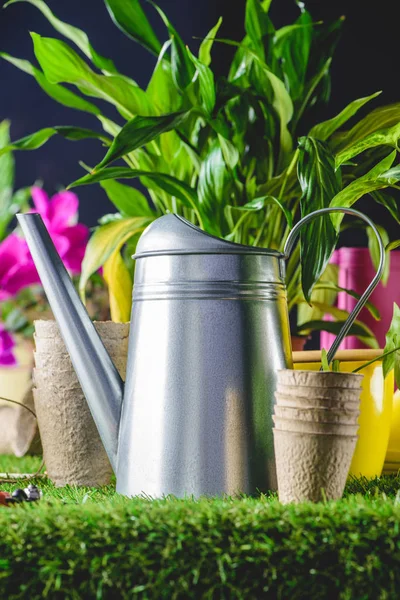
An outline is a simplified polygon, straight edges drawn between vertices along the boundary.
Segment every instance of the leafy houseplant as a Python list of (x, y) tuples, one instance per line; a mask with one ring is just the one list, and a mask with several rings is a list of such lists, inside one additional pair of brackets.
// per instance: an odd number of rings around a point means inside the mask
[[(36, 149), (56, 134), (71, 140), (94, 137), (108, 148), (103, 160), (70, 187), (99, 182), (119, 212), (115, 216), (104, 218), (90, 240), (84, 260), (80, 286), (83, 294), (89, 277), (102, 265), (109, 288), (112, 315), (115, 320), (129, 320), (133, 268), (129, 258), (142, 231), (154, 219), (167, 212), (179, 213), (210, 233), (243, 244), (281, 249), (297, 215), (328, 206), (350, 206), (368, 192), (399, 222), (400, 215), (395, 200), (381, 189), (394, 187), (400, 178), (400, 168), (395, 165), (400, 127), (400, 103), (375, 109), (354, 123), (356, 113), (380, 93), (354, 100), (335, 117), (311, 127), (307, 136), (297, 138), (318, 104), (328, 101), (330, 88), (329, 69), (342, 24), (342, 18), (330, 24), (313, 23), (309, 12), (299, 3), (300, 15), (294, 23), (276, 30), (268, 14), (270, 0), (246, 0), (244, 39), (238, 42), (218, 38), (222, 18), (203, 39), (196, 53), (189, 49), (162, 10), (152, 3), (167, 28), (168, 40), (161, 45), (138, 0), (104, 0), (113, 22), (127, 35), (158, 57), (146, 89), (141, 89), (130, 77), (120, 73), (111, 60), (96, 53), (84, 32), (59, 20), (42, 0), (11, 0), (6, 6), (25, 1), (37, 7), (60, 34), (78, 47), (79, 54), (66, 42), (32, 33), (34, 52), (40, 67), (2, 52), (1, 56), (34, 78), (46, 93), (65, 106), (92, 113), (104, 131), (67, 126), (45, 128), (12, 143), (1, 152)], [(322, 322), (312, 317), (298, 329), (304, 331), (321, 327), (336, 331), (347, 314), (330, 307), (325, 298), (339, 291), (329, 273), (324, 273), (341, 229), (343, 214), (322, 217), (305, 228), (287, 266), (289, 310), (310, 301), (317, 311), (330, 310), (338, 322)], [(228, 73), (218, 77), (211, 68), (211, 54), (214, 42), (230, 45), (235, 53)], [(120, 113), (117, 119), (100, 109), (95, 100), (106, 101)], [(371, 339), (370, 331), (357, 322), (350, 333)], [(121, 183), (120, 179), (139, 179), (147, 193)], [(354, 124), (347, 131), (342, 128), (352, 118)], [(109, 166), (121, 158), (125, 166)], [(76, 87), (74, 92), (65, 84)]]

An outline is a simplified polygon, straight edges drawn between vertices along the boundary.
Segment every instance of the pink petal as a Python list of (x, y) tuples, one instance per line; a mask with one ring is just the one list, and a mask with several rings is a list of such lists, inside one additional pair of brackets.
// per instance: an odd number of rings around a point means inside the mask
[(29, 251), (26, 242), (15, 234), (10, 234), (0, 245), (0, 277), (7, 273), (16, 263), (25, 261), (29, 253)]
[(69, 191), (64, 191), (54, 195), (50, 201), (49, 210), (49, 216), (52, 229), (58, 231), (63, 228), (76, 222), (78, 214), (79, 201), (77, 195)]
[(64, 263), (66, 267), (71, 273), (75, 275), (80, 273), (83, 259), (85, 254), (85, 248), (82, 247), (77, 250), (69, 251), (64, 257)]
[(10, 352), (11, 353), (0, 353), (0, 366), (5, 367), (17, 366), (17, 361), (14, 355)]
[(43, 218), (49, 218), (49, 198), (46, 192), (41, 188), (35, 186), (31, 188), (31, 194), (36, 211), (42, 215)]
[(15, 345), (15, 341), (13, 337), (4, 327), (5, 326), (1, 326), (0, 335), (0, 354), (4, 354), (5, 353), (10, 352)]
[(3, 291), (13, 296), (17, 294), (20, 290), (35, 284), (40, 283), (40, 279), (35, 266), (34, 266), (33, 262), (28, 262), (22, 265), (15, 265), (15, 267), (8, 272), (7, 277), (3, 278), (1, 283)]

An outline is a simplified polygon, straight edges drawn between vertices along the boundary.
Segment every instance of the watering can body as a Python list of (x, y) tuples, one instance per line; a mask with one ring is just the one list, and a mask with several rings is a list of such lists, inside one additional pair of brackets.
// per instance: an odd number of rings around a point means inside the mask
[(276, 488), (272, 430), (272, 411), (277, 370), (291, 365), (291, 349), (284, 277), (284, 261), (279, 253), (239, 247), (208, 236), (172, 215), (158, 220), (144, 233), (137, 248), (126, 387), (121, 419), (117, 465), (117, 484), (119, 492), (130, 495), (145, 492), (155, 498), (167, 493), (178, 496), (263, 491)]
[(170, 494), (178, 497), (246, 493), (276, 489), (272, 425), (276, 372), (292, 364), (285, 282), (285, 256), (275, 251), (234, 244), (207, 234), (175, 214), (163, 216), (148, 227), (139, 240), (137, 251), (126, 382), (124, 386), (81, 302), (38, 214), (18, 215), (51, 307), (59, 326), (104, 445), (117, 476), (117, 491), (128, 496), (143, 494), (158, 498)]

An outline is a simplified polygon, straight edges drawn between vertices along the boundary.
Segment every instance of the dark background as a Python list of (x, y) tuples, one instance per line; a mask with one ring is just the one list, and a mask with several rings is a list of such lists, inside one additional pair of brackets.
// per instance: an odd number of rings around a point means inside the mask
[[(393, 12), (394, 0), (382, 0), (370, 4), (360, 0), (328, 2), (321, 0), (306, 0), (305, 4), (315, 20), (331, 20), (345, 14), (346, 18), (342, 38), (335, 55), (332, 67), (332, 97), (328, 107), (315, 116), (321, 119), (331, 117), (353, 99), (370, 94), (377, 90), (385, 91), (376, 103), (386, 104), (398, 100), (398, 77), (395, 67), (399, 50), (398, 22)], [(98, 128), (96, 117), (61, 106), (46, 96), (33, 78), (0, 59), (0, 120), (6, 118), (12, 121), (12, 138), (17, 139), (43, 127), (54, 125), (76, 125), (91, 128)], [(124, 36), (112, 23), (102, 0), (49, 0), (48, 4), (59, 18), (83, 29), (98, 52), (113, 59), (120, 70), (135, 79), (140, 85), (145, 86), (156, 60), (145, 50)], [(29, 185), (38, 179), (43, 180), (45, 189), (51, 194), (83, 174), (79, 159), (92, 166), (103, 156), (103, 149), (97, 141), (70, 142), (56, 137), (39, 150), (17, 154), (17, 187)], [(224, 22), (219, 35), (240, 40), (243, 34), (245, 0), (218, 0), (159, 0), (158, 4), (163, 8), (186, 43), (197, 49), (199, 42), (192, 37), (204, 37), (222, 14)], [(26, 3), (20, 3), (0, 11), (0, 50), (20, 58), (34, 59), (29, 31), (60, 38), (37, 9)], [(81, 201), (81, 219), (91, 227), (95, 224), (99, 216), (114, 209), (99, 186), (89, 186), (78, 190)], [(288, 25), (299, 14), (294, 0), (273, 0), (270, 13), (275, 26)], [(224, 72), (230, 58), (231, 49), (215, 43), (213, 53), (213, 64), (218, 72)], [(363, 200), (365, 209), (379, 222), (388, 226), (392, 237), (398, 237), (398, 233), (384, 209), (366, 205)], [(144, 3), (145, 9), (161, 40), (167, 39), (165, 29), (152, 7)], [(364, 244), (366, 240), (360, 235), (351, 239), (351, 245)]]

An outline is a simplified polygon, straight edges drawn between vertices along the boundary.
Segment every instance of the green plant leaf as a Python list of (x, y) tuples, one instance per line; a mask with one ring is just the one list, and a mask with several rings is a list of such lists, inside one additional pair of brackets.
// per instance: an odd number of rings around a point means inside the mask
[(335, 161), (336, 167), (337, 167), (368, 149), (375, 147), (387, 145), (391, 146), (397, 149), (400, 136), (400, 119), (397, 124), (388, 128), (378, 130), (359, 140), (355, 143), (347, 145), (345, 149), (336, 154)]
[(195, 70), (187, 51), (185, 45), (177, 31), (176, 31), (163, 11), (153, 2), (151, 2), (158, 12), (167, 28), (171, 41), (171, 57), (172, 75), (175, 85), (179, 90), (183, 91), (191, 84)]
[(117, 72), (113, 61), (102, 56), (93, 49), (85, 32), (78, 28), (70, 25), (57, 18), (43, 0), (11, 0), (4, 5), (4, 9), (11, 4), (15, 4), (19, 2), (26, 2), (36, 7), (59, 33), (76, 44), (76, 45), (93, 63), (98, 68), (110, 72)]
[[(13, 202), (13, 192), (15, 168), (13, 153), (7, 153), (0, 157), (0, 241), (4, 238), (8, 224), (12, 218), (13, 214), (10, 215), (10, 209)], [(0, 124), (0, 149), (8, 146), (10, 142), (9, 131), (10, 125), (9, 121), (2, 121)]]
[(322, 141), (326, 140), (338, 129), (352, 117), (367, 103), (374, 99), (381, 94), (381, 90), (372, 95), (354, 100), (343, 109), (339, 114), (332, 118), (316, 125), (310, 130), (309, 135)]
[(290, 96), (288, 93), (282, 80), (277, 77), (268, 67), (261, 62), (259, 58), (253, 56), (253, 68), (251, 72), (253, 76), (252, 82), (258, 90), (262, 90), (265, 96), (271, 104), (279, 118), (280, 126), (280, 157), (279, 155), (280, 170), (284, 165), (284, 157), (291, 155), (293, 145), (292, 138), (289, 132), (288, 126), (293, 116), (293, 104)]
[(165, 53), (172, 43), (169, 39), (163, 46), (146, 90), (146, 93), (150, 103), (156, 108), (155, 112), (159, 115), (178, 111), (181, 108), (183, 100), (181, 95), (176, 93), (176, 87), (172, 77), (172, 70), (170, 62), (164, 59)]
[(77, 86), (82, 93), (102, 99), (114, 105), (125, 118), (131, 118), (138, 114), (147, 115), (152, 113), (152, 108), (144, 91), (133, 83), (115, 75), (100, 75), (91, 70), (84, 60), (64, 42), (51, 38), (44, 38), (32, 32), (35, 55), (48, 81), (53, 84), (62, 83), (69, 83)]
[(229, 187), (231, 183), (231, 176), (226, 166), (223, 156), (221, 148), (218, 144), (214, 144), (202, 162), (199, 175), (197, 188), (198, 192), (199, 204), (202, 210), (202, 214), (206, 215), (208, 226), (208, 232), (221, 236), (223, 233), (223, 216), (224, 206), (227, 202), (229, 198)]
[(396, 240), (391, 242), (386, 246), (386, 251), (390, 251), (395, 249), (399, 247), (400, 247), (400, 240)]
[(121, 130), (114, 140), (110, 148), (102, 161), (93, 170), (98, 171), (117, 159), (148, 143), (156, 138), (163, 133), (173, 130), (183, 123), (190, 113), (190, 111), (182, 111), (156, 117), (146, 117), (138, 116), (128, 122)]
[[(340, 189), (340, 173), (335, 172), (333, 156), (326, 144), (310, 137), (304, 137), (299, 139), (299, 147), (298, 176), (302, 191), (300, 203), (302, 217), (316, 210), (328, 207), (331, 200)], [(301, 232), (300, 236), (302, 287), (305, 298), (309, 302), (313, 287), (325, 270), (336, 244), (337, 236), (330, 215), (323, 215), (304, 227)]]
[(155, 216), (153, 211), (150, 207), (146, 197), (138, 190), (130, 186), (125, 185), (113, 180), (106, 180), (99, 183), (105, 191), (110, 200), (122, 214), (125, 217), (138, 217)]
[[(388, 331), (386, 335), (386, 344), (384, 349), (384, 353), (389, 352), (400, 346), (400, 307), (394, 302), (393, 309), (393, 317)], [(385, 378), (392, 369), (394, 369), (394, 374), (396, 385), (400, 388), (400, 351), (397, 351), (383, 358), (383, 374)]]
[(311, 17), (307, 11), (303, 9), (301, 15), (296, 21), (294, 25), (288, 26), (276, 31), (275, 38), (274, 52), (281, 62), (283, 71), (285, 75), (285, 81), (291, 97), (294, 102), (302, 96), (306, 79), (312, 40), (313, 25)]
[(258, 211), (263, 209), (267, 205), (272, 204), (276, 204), (282, 211), (285, 217), (287, 224), (291, 229), (293, 225), (293, 218), (291, 213), (283, 203), (283, 202), (274, 196), (266, 195), (267, 196), (258, 197), (247, 203), (242, 206), (235, 206), (229, 207), (234, 210), (245, 211)]
[(115, 24), (129, 37), (143, 46), (156, 55), (158, 55), (161, 49), (161, 45), (142, 8), (139, 0), (105, 0), (106, 6)]
[(121, 255), (120, 250), (121, 244), (116, 248), (108, 259), (104, 262), (103, 275), (104, 279), (108, 286), (111, 318), (113, 322), (129, 322), (130, 318), (132, 301), (132, 286), (133, 284), (132, 277)]
[(204, 65), (209, 66), (211, 63), (211, 52), (214, 40), (222, 23), (222, 17), (220, 17), (216, 25), (210, 30), (205, 39), (201, 42), (199, 50), (199, 59)]
[(33, 150), (38, 148), (45, 144), (50, 138), (57, 134), (58, 134), (67, 139), (73, 141), (92, 138), (101, 140), (108, 145), (112, 142), (107, 136), (92, 130), (77, 127), (67, 126), (56, 126), (54, 127), (44, 128), (34, 133), (17, 140), (0, 150), (0, 155), (16, 150)]
[(183, 182), (168, 174), (142, 170), (137, 170), (124, 167), (111, 167), (87, 175), (69, 185), (68, 189), (84, 185), (106, 181), (111, 179), (136, 178), (145, 178), (154, 182), (157, 186), (168, 194), (177, 198), (181, 201), (183, 205), (193, 209), (198, 214), (198, 200), (196, 190)]
[(262, 4), (259, 0), (246, 0), (245, 21), (245, 29), (248, 36), (257, 52), (262, 59), (265, 59), (263, 39), (270, 31), (270, 25), (271, 23), (267, 13), (269, 9), (265, 10)]
[(400, 119), (400, 103), (393, 104), (376, 108), (365, 116), (362, 120), (357, 123), (347, 132), (342, 136), (340, 136), (335, 144), (335, 151), (344, 151), (348, 145), (352, 145), (358, 142), (358, 141), (379, 130), (389, 128), (399, 123)]
[(238, 163), (240, 155), (238, 150), (233, 143), (222, 136), (222, 135), (218, 134), (218, 139), (222, 152), (226, 164), (230, 169), (234, 169)]
[[(340, 287), (332, 281), (320, 281), (314, 286), (313, 294), (319, 290), (332, 290), (336, 297), (336, 292), (344, 292), (349, 295), (359, 300), (361, 295), (347, 288)], [(381, 318), (379, 311), (375, 305), (369, 301), (367, 301), (364, 307), (368, 310), (375, 320), (379, 321)], [(312, 296), (311, 301), (312, 303), (314, 295)]]
[(338, 266), (331, 263), (328, 263), (327, 267), (314, 287), (310, 299), (310, 304), (304, 301), (300, 295), (298, 299), (297, 310), (297, 325), (311, 320), (318, 320), (324, 317), (325, 312), (319, 308), (316, 307), (316, 303), (332, 306), (334, 305), (337, 298), (337, 289), (334, 288), (338, 281)]
[(154, 219), (141, 217), (133, 218), (120, 219), (106, 224), (99, 227), (90, 238), (86, 249), (85, 256), (82, 263), (82, 270), (79, 285), (79, 290), (83, 296), (87, 282), (92, 274), (96, 272), (110, 257), (115, 250), (120, 247), (132, 236), (144, 230)]
[[(389, 184), (383, 177), (385, 172), (391, 167), (396, 156), (396, 151), (394, 151), (382, 160), (364, 175), (354, 180), (334, 196), (330, 204), (333, 207), (350, 207), (360, 198), (364, 195), (371, 192), (388, 186)], [(331, 218), (337, 231), (345, 214), (338, 213), (334, 213)]]
[(208, 115), (212, 115), (216, 100), (216, 95), (214, 79), (214, 75), (210, 68), (204, 64), (192, 54), (189, 48), (187, 46), (187, 52), (189, 57), (196, 69), (194, 77), (198, 74), (200, 93), (202, 100), (202, 105)]
[[(384, 192), (380, 191), (375, 191), (370, 194), (374, 200), (376, 202), (380, 204), (386, 208), (394, 219), (400, 224), (400, 211), (395, 198), (388, 194)], [(388, 172), (389, 174), (391, 170), (383, 174), (385, 179), (387, 179)], [(382, 177), (379, 178), (382, 179)]]
[[(338, 335), (345, 321), (335, 321), (315, 320), (304, 323), (297, 327), (297, 333), (305, 334), (312, 331), (325, 331), (333, 334)], [(356, 336), (371, 348), (378, 348), (379, 345), (376, 339), (371, 333), (369, 329), (360, 321), (355, 321), (347, 334)]]
[(68, 107), (91, 113), (97, 116), (101, 114), (100, 110), (97, 106), (75, 94), (68, 89), (58, 84), (53, 84), (49, 82), (41, 71), (35, 67), (28, 61), (19, 59), (11, 56), (5, 53), (0, 52), (0, 57), (9, 62), (26, 73), (32, 75), (43, 90), (46, 93), (52, 98), (61, 104)]
[(330, 371), (330, 369), (327, 357), (327, 351), (323, 348), (321, 351), (321, 360), (322, 370), (325, 371)]
[[(376, 271), (378, 269), (380, 258), (380, 250), (378, 242), (376, 236), (371, 227), (367, 226), (366, 231), (368, 238), (368, 246), (371, 258), (372, 263)], [(383, 272), (381, 280), (384, 286), (386, 285), (389, 277), (390, 271), (390, 256), (388, 252), (385, 252), (385, 263)], [(387, 232), (383, 227), (379, 225), (375, 225), (382, 239), (385, 249), (389, 243), (389, 236)]]

